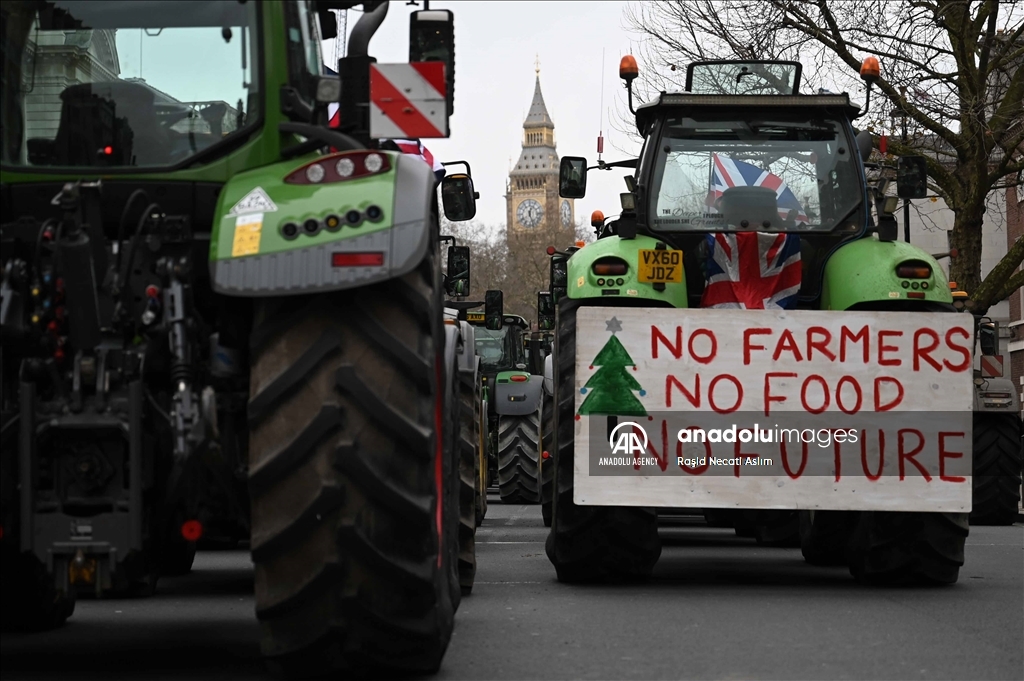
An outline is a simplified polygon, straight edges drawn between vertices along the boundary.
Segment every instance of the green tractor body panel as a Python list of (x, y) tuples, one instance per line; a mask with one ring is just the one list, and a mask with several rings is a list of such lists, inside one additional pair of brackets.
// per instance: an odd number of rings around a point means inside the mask
[[(567, 263), (567, 274), (568, 295), (570, 299), (609, 298), (620, 298), (639, 299), (662, 302), (678, 308), (688, 308), (685, 272), (681, 283), (667, 283), (663, 291), (656, 291), (653, 284), (638, 281), (638, 269), (642, 256), (641, 250), (654, 250), (660, 241), (645, 235), (638, 235), (633, 239), (623, 239), (617, 236), (608, 237), (589, 244), (572, 254)], [(599, 279), (610, 279), (594, 273), (593, 266), (596, 261), (606, 257), (615, 257), (623, 259), (629, 268), (623, 276), (610, 277), (615, 283), (598, 284)]]
[[(365, 220), (356, 228), (347, 224), (346, 213), (352, 209), (363, 212), (371, 205), (392, 207), (394, 198), (394, 171), (334, 184), (285, 184), (284, 177), (304, 167), (307, 163), (291, 161), (269, 165), (237, 175), (224, 186), (218, 202), (216, 224), (211, 240), (210, 261), (216, 261), (259, 254), (263, 255), (304, 249), (384, 230), (392, 226), (393, 210), (387, 210), (376, 223)], [(243, 241), (247, 235), (236, 232), (236, 215), (263, 215), (262, 226), (253, 254), (241, 244), (235, 249), (235, 240)], [(290, 239), (282, 234), (282, 226), (293, 222), (300, 231)], [(232, 208), (252, 196), (253, 208), (238, 213)], [(304, 222), (310, 218), (318, 222), (317, 233), (311, 234), (304, 229)], [(322, 223), (329, 214), (340, 218), (337, 227), (332, 228)], [(270, 212), (258, 210), (264, 193), (270, 202)], [(398, 154), (380, 151), (393, 162)]]
[[(905, 300), (920, 302), (952, 303), (952, 297), (945, 272), (934, 258), (916, 246), (901, 241), (883, 242), (872, 236), (843, 244), (827, 261), (824, 272), (821, 305), (822, 310), (845, 310), (859, 303)], [(917, 278), (899, 277), (897, 271), (900, 265), (923, 264), (930, 268), (930, 276)]]
[(318, 159), (277, 163), (236, 176), (225, 187), (219, 200), (210, 253), (210, 266), (215, 291), (233, 296), (283, 295), (350, 288), (400, 276), (420, 262), (427, 248), (435, 179), (428, 165), (403, 153), (373, 152), (386, 159), (386, 169), (378, 174), (322, 184), (285, 183), (286, 176), (301, 176), (305, 167), (315, 163), (331, 175), (335, 164), (351, 159), (358, 164), (365, 155), (361, 152), (334, 154)]
[(496, 374), (495, 381), (496, 384), (508, 383), (513, 382), (513, 377), (522, 377), (528, 380), (531, 375), (524, 371), (514, 370), (516, 371), (501, 371)]

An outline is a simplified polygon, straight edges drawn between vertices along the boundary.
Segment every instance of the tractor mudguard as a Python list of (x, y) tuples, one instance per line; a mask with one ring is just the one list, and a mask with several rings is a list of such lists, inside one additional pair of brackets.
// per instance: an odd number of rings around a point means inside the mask
[(450, 324), (445, 324), (444, 328), (445, 336), (444, 363), (445, 377), (456, 377), (456, 371), (460, 370), (459, 363), (459, 355), (463, 339), (461, 338), (459, 326)]
[[(377, 150), (391, 168), (370, 176), (317, 184), (285, 183), (285, 178), (317, 161), (331, 168), (347, 155), (357, 154), (359, 163), (366, 152), (351, 152), (277, 163), (234, 176), (225, 186), (219, 199), (210, 253), (210, 268), (213, 291), (230, 296), (259, 297), (315, 293), (359, 287), (401, 276), (421, 262), (429, 245), (432, 202), (436, 201), (434, 176), (427, 163), (407, 155)], [(287, 232), (291, 228), (297, 230), (293, 237)], [(349, 221), (349, 213), (358, 221)]]
[[(975, 413), (986, 412), (1001, 414), (1017, 415), (1021, 412), (1018, 395), (1011, 379), (999, 377), (984, 378), (985, 383), (975, 389), (973, 407)], [(1008, 396), (1000, 399), (998, 406), (989, 406), (993, 401), (982, 397), (990, 393), (1004, 393)], [(1001, 403), (1005, 400), (1005, 404)]]
[[(821, 309), (834, 310), (845, 310), (856, 304), (870, 302), (912, 300), (923, 302), (952, 303), (952, 297), (945, 272), (933, 257), (916, 246), (901, 241), (881, 242), (874, 236), (850, 242), (839, 247), (826, 263), (823, 279)], [(897, 267), (920, 262), (931, 269), (930, 277), (901, 278), (897, 273)]]
[[(683, 271), (681, 283), (667, 283), (662, 291), (655, 290), (654, 285), (638, 281), (641, 250), (655, 249), (659, 241), (649, 236), (638, 235), (632, 239), (622, 239), (618, 236), (608, 237), (587, 245), (572, 254), (567, 263), (567, 295), (572, 299), (603, 298), (623, 298), (646, 299), (670, 303), (674, 308), (688, 308), (686, 277)], [(608, 277), (595, 274), (592, 267), (596, 260), (606, 257), (618, 257), (625, 261), (628, 267), (625, 275)], [(599, 279), (605, 280), (602, 284), (597, 283)]]
[(543, 387), (546, 394), (550, 396), (554, 396), (553, 379), (553, 355), (551, 353), (545, 357), (543, 375)]
[(475, 331), (473, 326), (467, 322), (461, 320), (460, 324), (463, 344), (459, 357), (459, 372), (472, 374), (475, 382), (478, 371), (479, 360), (475, 352)]
[(543, 377), (530, 375), (528, 381), (516, 382), (507, 379), (513, 375), (525, 375), (524, 372), (500, 372), (497, 377), (491, 396), (497, 414), (501, 416), (520, 416), (536, 413), (540, 408), (543, 386)]

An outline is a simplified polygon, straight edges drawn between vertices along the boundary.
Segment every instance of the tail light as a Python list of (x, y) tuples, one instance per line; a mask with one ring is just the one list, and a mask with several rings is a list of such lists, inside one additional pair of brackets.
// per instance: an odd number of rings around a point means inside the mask
[(332, 254), (332, 267), (339, 267), (368, 266), (382, 266), (384, 263), (384, 253), (378, 252), (344, 253), (336, 252)]
[(510, 376), (510, 380), (514, 382), (527, 382), (529, 379), (529, 377), (525, 375), (514, 375)]
[(932, 273), (931, 267), (926, 263), (918, 262), (910, 262), (899, 265), (896, 270), (897, 276), (901, 278), (918, 279), (925, 279), (930, 277)]
[(605, 257), (599, 259), (593, 263), (592, 270), (594, 274), (604, 276), (618, 276), (625, 275), (628, 270), (628, 264), (622, 259), (615, 257)]
[(186, 521), (182, 524), (180, 529), (182, 538), (190, 542), (196, 542), (202, 537), (204, 528), (201, 522), (195, 519), (191, 519)]
[(297, 169), (286, 176), (284, 182), (291, 184), (326, 184), (387, 173), (392, 167), (390, 159), (385, 153), (371, 150), (336, 153), (324, 156)]

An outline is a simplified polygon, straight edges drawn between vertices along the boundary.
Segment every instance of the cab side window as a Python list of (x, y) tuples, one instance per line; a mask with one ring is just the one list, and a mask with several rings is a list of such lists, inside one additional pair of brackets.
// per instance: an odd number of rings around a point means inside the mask
[(288, 68), (289, 72), (289, 85), (310, 105), (314, 104), (317, 78), (323, 74), (323, 70), (318, 21), (308, 1), (286, 3)]

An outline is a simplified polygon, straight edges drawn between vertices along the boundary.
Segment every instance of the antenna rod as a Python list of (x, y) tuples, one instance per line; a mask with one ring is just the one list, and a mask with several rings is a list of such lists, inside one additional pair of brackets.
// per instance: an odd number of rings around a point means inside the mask
[(601, 84), (600, 111), (599, 136), (597, 145), (598, 159), (600, 162), (603, 151), (603, 130), (604, 110), (603, 106), (604, 86), (605, 48), (602, 48)]

